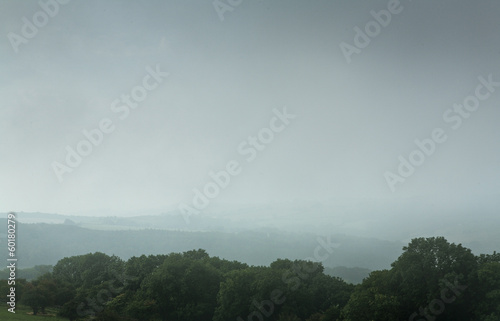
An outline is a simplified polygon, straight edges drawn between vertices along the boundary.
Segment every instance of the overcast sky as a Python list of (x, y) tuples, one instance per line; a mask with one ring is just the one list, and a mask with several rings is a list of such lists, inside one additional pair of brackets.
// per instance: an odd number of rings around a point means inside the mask
[[(192, 207), (193, 189), (203, 190), (213, 180), (208, 172), (220, 172), (231, 162), (239, 170), (204, 210), (219, 204), (263, 204), (271, 202), (359, 202), (370, 198), (388, 203), (416, 197), (445, 204), (463, 202), (480, 209), (481, 197), (497, 197), (500, 190), (500, 50), (500, 1), (402, 1), (399, 5), (393, 1), (297, 1), (243, 0), (235, 7), (221, 0), (216, 10), (212, 1), (72, 1), (65, 4), (43, 0), (45, 11), (37, 1), (0, 0), (0, 211), (34, 211), (68, 214), (168, 211), (184, 203)], [(68, 149), (86, 151), (83, 131), (98, 128), (103, 122), (108, 131), (76, 167), (66, 161)], [(421, 162), (407, 178), (398, 173), (399, 156)], [(425, 155), (414, 142), (432, 138), (434, 129), (441, 142)], [(260, 135), (262, 148), (252, 147), (250, 137)], [(133, 110), (121, 101), (123, 95), (132, 96)], [(466, 100), (471, 111), (452, 107)], [(275, 114), (293, 114), (283, 122)]]

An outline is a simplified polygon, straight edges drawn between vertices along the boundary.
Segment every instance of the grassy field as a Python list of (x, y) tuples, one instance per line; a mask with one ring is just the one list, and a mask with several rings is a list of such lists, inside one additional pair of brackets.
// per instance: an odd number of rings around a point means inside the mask
[(16, 305), (15, 314), (12, 313), (7, 310), (8, 308), (4, 304), (0, 310), (0, 320), (11, 321), (24, 321), (28, 320), (35, 321), (66, 321), (69, 319), (61, 318), (54, 315), (58, 312), (52, 309), (46, 309), (47, 315), (39, 315), (35, 316), (27, 313), (32, 313), (32, 311), (29, 307)]

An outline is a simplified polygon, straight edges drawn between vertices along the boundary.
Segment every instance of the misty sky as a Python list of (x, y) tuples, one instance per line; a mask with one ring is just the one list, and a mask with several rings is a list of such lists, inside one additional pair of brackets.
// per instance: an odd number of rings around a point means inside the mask
[[(213, 181), (208, 172), (224, 170), (229, 162), (236, 161), (240, 170), (205, 210), (218, 204), (249, 204), (319, 202), (360, 202), (369, 198), (390, 203), (416, 197), (423, 200), (448, 204), (462, 203), (481, 209), (480, 197), (500, 195), (500, 84), (478, 87), (484, 81), (500, 82), (500, 1), (403, 1), (396, 7), (393, 1), (295, 1), (247, 0), (223, 13), (223, 22), (211, 1), (74, 1), (58, 5), (58, 12), (44, 21), (44, 13), (38, 1), (0, 0), (0, 211), (35, 211), (66, 214), (117, 213), (172, 210), (182, 203), (191, 205), (194, 191)], [(399, 156), (406, 158), (418, 148), (414, 141), (429, 139), (437, 127), (445, 137), (404, 182), (396, 183), (392, 192), (384, 174), (389, 171), (398, 176)], [(366, 46), (346, 58), (341, 45), (355, 46), (356, 26), (363, 30), (375, 18), (369, 11), (387, 10), (389, 4), (396, 12)], [(66, 164), (67, 146), (74, 150), (84, 138), (83, 130), (92, 131), (105, 119), (114, 131), (104, 134), (101, 142), (74, 168)], [(268, 135), (271, 121), (284, 109), (292, 115), (275, 135), (250, 161), (250, 136)], [(122, 96), (132, 94), (133, 89), (147, 96), (126, 114)], [(454, 111), (454, 103), (462, 104), (469, 97), (468, 102), (480, 101), (473, 112)], [(23, 36), (34, 17), (39, 19), (36, 35)], [(53, 162), (72, 168), (58, 179)], [(156, 88), (144, 91), (144, 78), (150, 74), (145, 86)]]

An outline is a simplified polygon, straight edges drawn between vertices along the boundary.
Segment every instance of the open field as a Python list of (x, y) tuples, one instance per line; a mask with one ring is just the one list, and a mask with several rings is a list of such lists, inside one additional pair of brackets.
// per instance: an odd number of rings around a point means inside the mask
[(32, 313), (32, 310), (28, 307), (21, 305), (16, 305), (15, 314), (8, 311), (8, 308), (5, 304), (0, 311), (0, 320), (11, 321), (28, 321), (26, 320), (35, 321), (67, 321), (68, 319), (63, 318), (55, 316), (57, 312), (53, 309), (48, 308), (46, 311), (47, 315), (39, 315), (35, 316), (27, 313)]

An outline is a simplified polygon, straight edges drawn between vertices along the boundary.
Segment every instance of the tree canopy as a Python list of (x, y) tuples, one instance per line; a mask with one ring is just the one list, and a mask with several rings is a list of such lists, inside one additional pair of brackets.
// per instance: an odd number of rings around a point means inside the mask
[[(450, 243), (444, 237), (414, 238), (403, 250), (402, 254), (392, 263), (390, 269), (374, 271), (358, 285), (349, 284), (339, 278), (326, 275), (322, 263), (303, 260), (277, 259), (268, 266), (252, 266), (211, 256), (201, 249), (178, 253), (132, 257), (126, 261), (99, 252), (63, 258), (48, 272), (31, 281), (18, 280), (19, 296), (23, 304), (30, 306), (35, 314), (43, 312), (46, 307), (58, 307), (60, 315), (71, 320), (140, 320), (225, 321), (229, 320), (312, 321), (375, 321), (422, 320), (487, 321), (500, 320), (500, 257), (499, 253), (475, 255), (468, 249), (459, 244)], [(8, 293), (9, 288), (1, 285), (0, 290)]]

